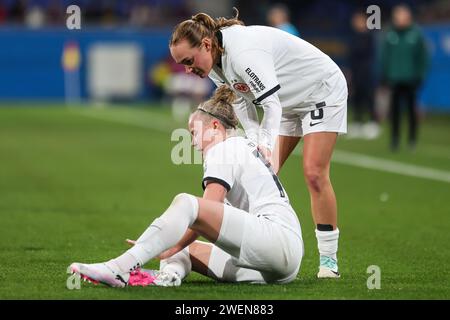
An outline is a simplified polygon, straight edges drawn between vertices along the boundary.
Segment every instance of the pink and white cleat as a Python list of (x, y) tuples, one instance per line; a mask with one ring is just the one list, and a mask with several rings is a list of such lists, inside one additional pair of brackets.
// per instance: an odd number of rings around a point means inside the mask
[(154, 270), (142, 269), (141, 272), (144, 272), (148, 274), (152, 277), (154, 278), (152, 285), (161, 286), (165, 287), (180, 286), (182, 281), (182, 280), (179, 274), (175, 272), (176, 273), (171, 273), (163, 271), (158, 270)]
[(168, 287), (175, 286), (181, 286), (181, 280), (180, 276), (176, 273), (170, 273), (157, 270), (143, 269), (138, 269), (130, 273), (130, 278), (128, 282), (128, 286), (150, 286), (148, 285)]
[(77, 263), (72, 263), (70, 266), (70, 270), (74, 273), (79, 274), (83, 280), (91, 282), (95, 284), (102, 283), (112, 287), (118, 287), (122, 288), (128, 285), (128, 282), (130, 277), (130, 273), (125, 273), (121, 272), (110, 266), (106, 263), (87, 264)]
[(154, 285), (154, 282), (156, 278), (156, 275), (152, 272), (155, 270), (144, 270), (138, 269), (136, 270), (135, 270), (130, 273), (130, 277), (128, 281), (128, 285), (131, 286), (141, 286), (146, 287), (144, 286)]

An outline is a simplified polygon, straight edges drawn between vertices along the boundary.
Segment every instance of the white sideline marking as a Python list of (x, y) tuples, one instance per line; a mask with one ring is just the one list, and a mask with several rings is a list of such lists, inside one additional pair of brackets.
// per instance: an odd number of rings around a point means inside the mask
[[(421, 178), (443, 182), (450, 183), (450, 172), (427, 167), (414, 165), (396, 161), (383, 159), (356, 153), (336, 149), (333, 153), (332, 161), (337, 163), (375, 170), (403, 175), (412, 177)], [(147, 119), (140, 116), (123, 115), (125, 114), (118, 115), (94, 113), (87, 109), (83, 110), (76, 108), (70, 108), (69, 110), (77, 114), (101, 120), (117, 122), (155, 130), (165, 133), (169, 133), (173, 130), (169, 126), (165, 126), (164, 123), (158, 123), (149, 116)], [(301, 154), (299, 152), (295, 152), (296, 156)]]
[(399, 174), (409, 176), (433, 180), (450, 183), (450, 172), (427, 167), (414, 165), (396, 161), (383, 159), (346, 151), (338, 150), (334, 150), (332, 161), (343, 164), (381, 171)]
[[(115, 114), (107, 113), (97, 109), (92, 110), (79, 108), (68, 108), (69, 111), (80, 115), (105, 121), (121, 123), (136, 126), (161, 132), (162, 133), (169, 133), (171, 132), (170, 128), (162, 123), (158, 123), (152, 119), (148, 113), (148, 119), (142, 116), (135, 113), (125, 113)], [(107, 109), (104, 110), (107, 111)]]

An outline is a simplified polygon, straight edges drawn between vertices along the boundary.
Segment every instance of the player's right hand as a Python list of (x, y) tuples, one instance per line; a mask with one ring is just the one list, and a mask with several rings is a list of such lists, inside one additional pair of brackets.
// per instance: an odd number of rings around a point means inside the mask
[(272, 166), (272, 153), (270, 149), (266, 147), (259, 145), (258, 148), (259, 152), (262, 154), (266, 161), (267, 160)]
[(134, 246), (136, 242), (135, 240), (126, 239), (126, 243), (130, 245), (130, 246)]

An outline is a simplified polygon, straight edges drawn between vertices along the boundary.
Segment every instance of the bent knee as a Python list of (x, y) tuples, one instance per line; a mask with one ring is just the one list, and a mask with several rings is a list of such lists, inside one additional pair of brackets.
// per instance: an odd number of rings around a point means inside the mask
[(184, 193), (180, 193), (175, 196), (171, 204), (171, 207), (175, 207), (178, 208), (184, 212), (191, 214), (194, 216), (194, 221), (197, 217), (198, 213), (199, 205), (197, 197), (194, 196), (190, 194)]
[(326, 186), (330, 183), (329, 174), (329, 172), (327, 168), (323, 168), (318, 166), (305, 166), (304, 169), (304, 176), (308, 187), (314, 191), (319, 192)]
[(180, 193), (178, 194), (174, 197), (172, 202), (181, 202), (186, 200), (190, 198), (188, 197), (193, 197), (193, 196), (187, 193)]
[(198, 201), (196, 197), (190, 194), (186, 193), (180, 193), (175, 196), (172, 201), (172, 205), (177, 204), (189, 205), (193, 205), (198, 206)]

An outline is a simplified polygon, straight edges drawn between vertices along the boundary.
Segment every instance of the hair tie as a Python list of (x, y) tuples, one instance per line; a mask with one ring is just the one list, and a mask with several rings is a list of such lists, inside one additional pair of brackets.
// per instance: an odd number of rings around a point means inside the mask
[(196, 109), (199, 110), (213, 117), (226, 124), (234, 129), (236, 129), (236, 126), (232, 124), (229, 120), (224, 117), (217, 115), (214, 114), (200, 107)]

